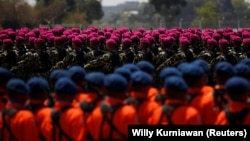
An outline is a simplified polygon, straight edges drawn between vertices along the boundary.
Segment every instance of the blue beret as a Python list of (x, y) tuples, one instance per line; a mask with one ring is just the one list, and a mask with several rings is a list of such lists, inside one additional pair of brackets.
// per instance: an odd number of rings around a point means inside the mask
[(186, 62), (184, 62), (180, 63), (177, 67), (177, 68), (181, 73), (184, 69), (185, 71), (185, 67), (190, 64)]
[(146, 72), (150, 74), (154, 72), (155, 70), (155, 68), (153, 64), (147, 61), (140, 61), (136, 64), (140, 70)]
[(228, 62), (224, 61), (220, 62), (215, 65), (215, 74), (222, 75), (227, 75), (231, 76), (235, 75), (235, 70), (233, 66)]
[(68, 76), (68, 72), (66, 70), (62, 69), (56, 69), (51, 72), (49, 77), (51, 81), (55, 82), (60, 78)]
[(101, 72), (90, 72), (86, 74), (85, 79), (86, 83), (96, 86), (103, 86), (104, 84), (105, 74)]
[(192, 62), (192, 63), (197, 65), (203, 68), (205, 72), (205, 73), (209, 73), (210, 71), (209, 65), (208, 62), (204, 61), (206, 60), (200, 59), (196, 59), (196, 60)]
[(182, 77), (175, 76), (171, 76), (169, 77), (164, 80), (164, 84), (162, 85), (168, 90), (176, 90), (184, 92), (187, 92), (188, 90), (188, 86), (185, 81)]
[(182, 74), (177, 68), (173, 67), (166, 67), (162, 69), (159, 75), (159, 77), (163, 80), (168, 77), (173, 76), (177, 76), (182, 77)]
[(107, 75), (104, 81), (104, 86), (105, 86), (107, 90), (111, 90), (119, 92), (123, 92), (127, 90), (128, 83), (125, 78), (118, 74), (110, 74), (108, 75)]
[(125, 78), (129, 83), (130, 81), (131, 73), (129, 69), (123, 67), (119, 67), (120, 68), (116, 68), (114, 71), (115, 74), (119, 74)]
[(49, 85), (46, 79), (45, 79), (41, 77), (34, 77), (30, 79), (29, 79), (27, 83), (28, 87), (29, 87), (30, 93), (34, 93), (47, 92), (49, 91)]
[(14, 79), (10, 79), (7, 84), (7, 89), (9, 93), (24, 94), (29, 94), (29, 92), (30, 92), (28, 87), (26, 83), (22, 80), (21, 79), (13, 78)]
[(186, 76), (189, 77), (199, 78), (203, 76), (204, 76), (205, 72), (200, 66), (193, 64), (189, 64), (185, 66), (185, 70), (183, 67), (182, 73), (185, 78)]
[(73, 95), (77, 93), (77, 88), (76, 84), (69, 78), (67, 77), (63, 77), (59, 79), (58, 80), (55, 84), (55, 88), (54, 89), (56, 93), (72, 94)]
[(1, 67), (0, 68), (0, 82), (6, 82), (12, 78), (12, 75), (10, 71), (5, 68)]
[(246, 58), (239, 61), (241, 62), (238, 63), (242, 63), (248, 65), (250, 68), (250, 58)]
[(237, 76), (250, 76), (250, 69), (247, 65), (242, 63), (239, 63), (235, 65), (234, 68)]
[(86, 72), (84, 68), (80, 66), (73, 66), (69, 68), (68, 71), (71, 78), (74, 82), (84, 81), (85, 79)]
[(128, 64), (124, 64), (122, 67), (129, 69), (131, 72), (132, 73), (136, 71), (140, 70), (140, 68), (134, 64), (130, 63), (126, 63)]
[(226, 83), (226, 89), (229, 94), (242, 94), (248, 92), (250, 90), (250, 86), (249, 81), (241, 77), (235, 77), (237, 76), (230, 78)]
[(153, 81), (153, 78), (147, 73), (143, 71), (137, 71), (131, 74), (131, 84), (134, 86), (142, 86), (151, 85)]

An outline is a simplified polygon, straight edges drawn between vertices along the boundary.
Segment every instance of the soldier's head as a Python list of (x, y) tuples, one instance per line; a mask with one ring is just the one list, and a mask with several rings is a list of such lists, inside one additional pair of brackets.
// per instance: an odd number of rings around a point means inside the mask
[(188, 49), (190, 44), (190, 41), (185, 37), (180, 37), (179, 42), (179, 46), (182, 51), (183, 49), (183, 51)]
[(220, 62), (215, 65), (214, 75), (214, 79), (216, 83), (217, 84), (223, 86), (224, 86), (228, 79), (229, 79), (234, 76), (235, 76), (235, 72), (236, 74), (234, 67), (229, 63), (225, 61), (221, 61), (223, 62)]
[(90, 72), (86, 74), (85, 79), (85, 89), (87, 92), (94, 93), (98, 94), (99, 96), (103, 96), (104, 93), (105, 95), (104, 86), (105, 74), (101, 72)]
[(14, 79), (9, 80), (7, 84), (7, 88), (8, 94), (10, 101), (13, 101), (19, 104), (24, 105), (28, 98), (28, 96), (29, 92), (30, 92), (28, 87), (26, 83), (22, 80), (21, 79), (13, 78)]
[(142, 60), (142, 61), (137, 62), (136, 64), (140, 70), (147, 73), (152, 77), (154, 77), (155, 73), (155, 66), (151, 63), (147, 61)]
[(248, 80), (249, 82), (250, 80), (250, 67), (246, 64), (243, 63), (239, 63), (234, 66), (234, 67), (236, 74), (236, 76), (242, 77)]
[(76, 50), (82, 47), (82, 40), (79, 38), (76, 37), (72, 39), (72, 48)]
[(140, 41), (140, 49), (143, 50), (148, 49), (150, 47), (150, 43), (148, 39), (146, 38), (141, 38)]
[(196, 92), (199, 91), (204, 85), (204, 81), (205, 73), (204, 69), (203, 69), (198, 65), (194, 63), (190, 63), (186, 65), (185, 66), (182, 70), (183, 77), (190, 89), (193, 89), (195, 93)]
[(124, 50), (129, 49), (132, 45), (132, 40), (128, 38), (123, 38), (122, 41), (122, 49)]
[(163, 87), (167, 93), (168, 98), (173, 99), (177, 99), (181, 100), (186, 101), (186, 95), (188, 91), (188, 86), (183, 78), (178, 76), (172, 76), (165, 78), (165, 79), (163, 83)]
[(99, 46), (99, 42), (97, 37), (91, 37), (89, 43), (90, 48), (95, 49), (97, 49)]
[(113, 39), (108, 39), (106, 42), (106, 50), (111, 51), (118, 49), (117, 48), (117, 44), (115, 40)]
[(29, 37), (27, 45), (27, 48), (30, 49), (32, 48), (33, 50), (35, 43), (35, 39), (37, 38), (33, 37)]
[(10, 71), (5, 68), (1, 67), (0, 68), (0, 79), (1, 77), (0, 82), (0, 89), (6, 89), (7, 82), (12, 78), (12, 75)]
[(134, 91), (142, 93), (145, 93), (145, 97), (152, 84), (153, 80), (153, 78), (147, 73), (140, 70), (141, 71), (137, 71), (131, 74), (131, 89)]
[(244, 48), (247, 52), (248, 54), (250, 51), (250, 38), (247, 38), (243, 39), (243, 46)]
[(3, 49), (6, 50), (11, 50), (12, 49), (14, 44), (12, 40), (10, 39), (4, 39), (3, 42)]
[(32, 100), (38, 100), (44, 102), (48, 96), (49, 92), (49, 84), (46, 79), (45, 79), (41, 77), (32, 77), (34, 78), (30, 78), (27, 82), (28, 87), (30, 91), (29, 95), (29, 99)]
[(128, 84), (128, 90), (130, 90), (131, 86), (131, 71), (127, 68), (123, 67), (118, 67), (120, 68), (116, 68), (114, 71), (115, 74), (119, 74), (125, 78), (127, 80)]
[(219, 48), (221, 52), (229, 51), (228, 50), (230, 45), (228, 40), (224, 39), (220, 39), (222, 40), (219, 40)]
[(208, 79), (210, 75), (210, 68), (208, 62), (205, 62), (207, 61), (200, 59), (198, 59), (192, 62), (192, 63), (199, 66), (203, 69), (205, 73), (204, 74), (204, 78), (203, 76), (204, 79), (203, 84), (206, 85), (208, 81)]
[(182, 73), (175, 67), (167, 67), (163, 68), (160, 72), (158, 77), (160, 78), (160, 86), (162, 86), (164, 82), (164, 80), (168, 77), (175, 76), (182, 77)]
[(54, 38), (54, 46), (55, 48), (59, 48), (63, 46), (64, 42), (63, 38), (58, 36), (57, 36), (55, 37)]
[(68, 77), (63, 77), (59, 79), (58, 79), (56, 83), (55, 84), (54, 90), (56, 94), (58, 100), (67, 101), (71, 103), (74, 99), (76, 94), (77, 94), (77, 87), (75, 83)]
[(70, 77), (72, 81), (76, 84), (77, 87), (79, 92), (83, 92), (84, 91), (85, 79), (86, 72), (84, 68), (80, 66), (71, 66), (68, 70), (69, 77)]
[(231, 36), (231, 41), (234, 48), (240, 48), (242, 43), (242, 39), (238, 36), (234, 35)]
[(41, 38), (36, 38), (34, 42), (34, 46), (36, 50), (39, 49), (41, 49), (45, 47), (45, 40)]
[(128, 85), (128, 83), (126, 79), (122, 76), (118, 74), (110, 74), (106, 76), (104, 82), (105, 89), (106, 93), (105, 95), (107, 95), (107, 96), (116, 98), (121, 99), (125, 99), (127, 95)]
[(15, 41), (15, 45), (16, 47), (20, 47), (20, 46), (24, 45), (25, 41), (25, 38), (21, 36), (16, 36)]
[(58, 79), (60, 79), (60, 78), (68, 76), (68, 71), (63, 69), (55, 69), (54, 71), (53, 69), (49, 76), (49, 83), (51, 90), (51, 92), (54, 91), (54, 86)]
[(207, 40), (207, 49), (212, 50), (216, 49), (218, 45), (218, 44), (216, 40), (212, 38), (211, 38)]
[(228, 80), (225, 85), (227, 94), (229, 99), (232, 101), (247, 103), (247, 100), (249, 96), (250, 90), (250, 85), (249, 81), (241, 77), (235, 77), (237, 76), (233, 77)]
[(171, 49), (173, 45), (173, 39), (170, 37), (165, 37), (161, 39), (160, 42), (161, 48), (164, 49), (168, 48)]

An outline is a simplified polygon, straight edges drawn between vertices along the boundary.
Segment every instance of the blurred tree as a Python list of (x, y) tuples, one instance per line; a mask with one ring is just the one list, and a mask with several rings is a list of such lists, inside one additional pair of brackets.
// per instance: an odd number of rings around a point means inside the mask
[(86, 20), (86, 14), (82, 12), (73, 12), (71, 13), (70, 13), (64, 18), (63, 23), (66, 24), (71, 24), (76, 25), (74, 24), (86, 26), (88, 25), (88, 22)]
[(4, 0), (6, 1), (1, 1), (0, 8), (0, 14), (1, 12), (0, 20), (0, 24), (2, 28), (12, 28), (16, 29), (21, 27), (24, 26), (30, 27), (34, 26), (34, 21), (33, 8), (24, 0)]
[(197, 27), (201, 25), (201, 21), (202, 22), (202, 26), (204, 27), (201, 28), (214, 28), (218, 27), (218, 21), (220, 16), (218, 12), (217, 11), (216, 2), (214, 0), (210, 0), (210, 1), (205, 2), (203, 6), (196, 8), (196, 11), (197, 15), (193, 22), (193, 26), (195, 26)]
[(102, 8), (101, 2), (97, 0), (86, 0), (82, 8), (85, 8), (81, 10), (84, 12), (86, 12), (87, 20), (90, 23), (92, 23), (93, 20), (98, 20), (102, 18), (104, 14)]
[(149, 1), (155, 8), (156, 12), (157, 12), (164, 18), (165, 18), (166, 21), (169, 22), (174, 20), (176, 16), (180, 14), (180, 11), (182, 7), (186, 6), (186, 0), (149, 0)]

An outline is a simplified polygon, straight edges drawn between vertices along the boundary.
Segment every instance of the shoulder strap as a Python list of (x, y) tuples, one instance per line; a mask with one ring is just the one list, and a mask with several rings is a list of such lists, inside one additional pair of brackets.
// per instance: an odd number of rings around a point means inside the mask
[(232, 113), (230, 112), (228, 107), (225, 108), (226, 117), (230, 125), (238, 125), (243, 123), (247, 115), (250, 111), (250, 110), (249, 108), (245, 108), (240, 112), (236, 113)]
[(96, 99), (90, 102), (89, 102), (85, 100), (80, 102), (80, 106), (82, 110), (83, 111), (89, 113), (91, 113), (93, 110), (95, 106), (100, 99), (101, 98), (96, 98)]
[(4, 134), (5, 128), (9, 134), (9, 141), (18, 141), (18, 140), (14, 135), (10, 126), (7, 122), (5, 116), (6, 118), (6, 115), (10, 117), (13, 117), (18, 111), (18, 109), (13, 108), (9, 108), (7, 109), (3, 109), (2, 112), (2, 117), (3, 127), (1, 133), (1, 140), (4, 140), (5, 136), (4, 138)]
[(168, 121), (168, 125), (173, 125), (172, 118), (172, 114), (177, 108), (181, 106), (181, 104), (172, 104), (168, 105), (164, 104), (162, 107), (162, 112), (159, 122), (159, 124), (161, 124), (163, 117), (166, 116)]
[(156, 95), (155, 100), (156, 102), (160, 102), (162, 105), (167, 98), (166, 95), (164, 95), (160, 93)]
[(213, 93), (213, 96), (215, 104), (220, 110), (223, 110), (225, 104), (227, 104), (227, 100), (225, 99), (224, 95), (226, 91), (225, 89), (215, 89)]
[[(70, 108), (72, 107), (69, 106), (67, 107), (65, 107), (58, 111), (55, 111), (55, 109), (52, 109), (51, 116), (53, 122), (53, 126), (56, 126), (59, 130), (59, 140), (62, 141), (62, 137), (63, 135), (66, 139), (67, 138), (68, 141), (74, 141), (61, 127), (60, 122), (59, 124), (61, 114)], [(55, 127), (53, 127), (53, 129), (52, 140), (56, 140), (56, 136)]]
[(125, 100), (125, 104), (135, 104), (136, 105), (136, 109), (139, 110), (140, 106), (143, 102), (147, 100), (147, 98), (139, 98), (129, 97)]
[[(110, 140), (112, 139), (112, 135), (113, 131), (114, 131), (124, 139), (125, 139), (128, 137), (120, 131), (113, 123), (113, 119), (116, 111), (120, 108), (121, 108), (123, 104), (113, 105), (107, 105), (106, 103), (102, 102), (101, 105), (101, 111), (103, 115), (103, 120), (107, 122), (109, 125), (111, 129), (109, 137), (109, 141)], [(104, 139), (102, 137), (102, 130), (103, 124), (101, 127), (100, 133), (101, 131), (100, 138), (100, 139)], [(108, 118), (107, 115), (109, 113), (111, 113), (111, 118)]]

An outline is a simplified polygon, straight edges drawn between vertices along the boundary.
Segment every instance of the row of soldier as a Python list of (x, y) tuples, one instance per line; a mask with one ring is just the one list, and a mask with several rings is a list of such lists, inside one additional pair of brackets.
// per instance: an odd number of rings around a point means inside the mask
[(250, 83), (250, 59), (243, 59), (234, 66), (228, 62), (223, 61), (216, 64), (214, 70), (214, 79), (217, 84), (213, 87), (207, 85), (207, 79), (210, 72), (210, 67), (206, 61), (200, 59), (190, 62), (184, 62), (175, 67), (164, 67), (159, 74), (161, 88), (152, 87), (154, 73), (155, 74), (156, 70), (152, 63), (145, 61), (140, 61), (135, 64), (131, 63), (125, 64), (117, 68), (111, 74), (105, 74), (102, 72), (86, 72), (82, 66), (72, 66), (67, 69), (55, 69), (49, 75), (49, 81), (42, 77), (35, 77), (31, 78), (26, 82), (17, 78), (13, 78), (8, 70), (3, 68), (0, 69), (1, 94), (2, 102), (0, 125), (0, 139), (3, 141), (15, 140), (30, 141), (36, 141), (40, 140), (53, 141), (76, 140), (74, 141), (93, 140), (127, 140), (128, 134), (128, 126), (141, 124), (146, 125), (224, 125), (237, 124), (250, 125), (250, 105), (249, 101)]
[(182, 62), (190, 62), (196, 59), (203, 59), (207, 61), (213, 70), (215, 64), (221, 61), (227, 61), (234, 65), (241, 60), (249, 56), (250, 42), (250, 33), (249, 29), (243, 29), (235, 31), (230, 28), (219, 29), (215, 30), (211, 29), (187, 28), (189, 29), (171, 28), (173, 29), (160, 28), (153, 30), (147, 30), (143, 28), (139, 28), (135, 30), (130, 30), (125, 27), (114, 29), (109, 27), (101, 29), (94, 27), (90, 27), (86, 29), (73, 28), (67, 29), (63, 27), (56, 27), (52, 29), (42, 27), (33, 29), (23, 28), (15, 31), (11, 29), (0, 30), (0, 47), (2, 45), (2, 51), (0, 55), (0, 66), (7, 68), (17, 77), (26, 80), (34, 76), (39, 76), (48, 77), (48, 75), (53, 69), (60, 68), (66, 69), (73, 65), (79, 65), (84, 67), (86, 71), (98, 71), (100, 70), (106, 74), (111, 73), (115, 68), (127, 63), (135, 63), (144, 60), (151, 62), (156, 67), (156, 71), (159, 73), (161, 69), (167, 66), (176, 66)]

